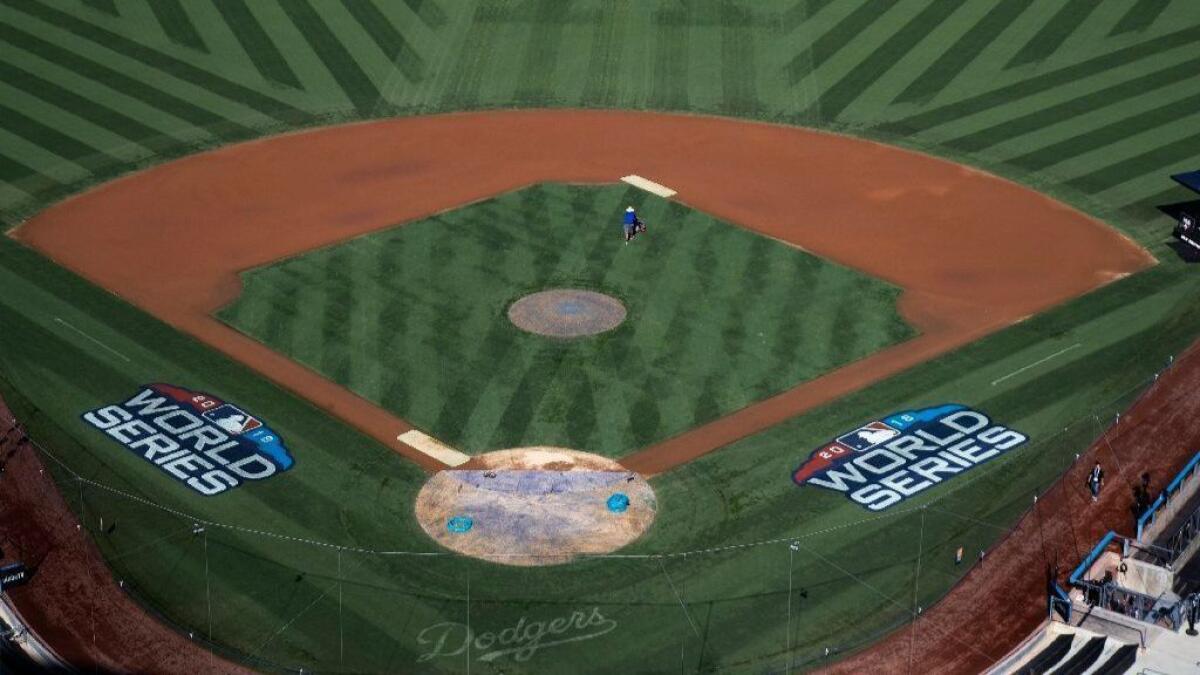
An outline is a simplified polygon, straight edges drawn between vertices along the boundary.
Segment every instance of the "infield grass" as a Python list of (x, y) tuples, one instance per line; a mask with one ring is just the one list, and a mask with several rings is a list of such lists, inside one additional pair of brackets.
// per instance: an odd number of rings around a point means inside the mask
[[(689, 429), (915, 335), (894, 308), (901, 289), (631, 187), (542, 184), (243, 273), (243, 295), (219, 313), (224, 321), (402, 417), (442, 441), (469, 453), (527, 445), (558, 445), (617, 457)], [(505, 316), (509, 305), (526, 294), (554, 288), (584, 288), (610, 294), (626, 304), (626, 322), (608, 333), (572, 340), (545, 338), (516, 329)], [(621, 218), (625, 204), (635, 204), (651, 230), (628, 245), (622, 243)]]

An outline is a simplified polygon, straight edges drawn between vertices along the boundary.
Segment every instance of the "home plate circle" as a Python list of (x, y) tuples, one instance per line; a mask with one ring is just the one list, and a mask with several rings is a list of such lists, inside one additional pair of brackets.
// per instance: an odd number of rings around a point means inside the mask
[(657, 508), (654, 491), (645, 479), (609, 458), (569, 449), (543, 446), (496, 451), (476, 457), (461, 467), (439, 471), (421, 488), (416, 501), (416, 516), (425, 532), (443, 546), (462, 554), (507, 565), (530, 566), (564, 564), (580, 556), (610, 553), (636, 540), (653, 522)]

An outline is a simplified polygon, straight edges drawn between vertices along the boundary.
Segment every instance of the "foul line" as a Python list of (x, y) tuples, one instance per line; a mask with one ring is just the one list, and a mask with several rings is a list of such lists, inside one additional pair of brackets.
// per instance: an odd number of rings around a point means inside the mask
[(59, 317), (53, 319), (58, 323), (70, 329), (91, 341), (97, 345), (122, 359), (127, 362), (131, 362), (131, 359), (81, 330), (75, 327)]
[(1021, 368), (991, 382), (992, 386), (1017, 375), (1029, 369), (1037, 366), (1058, 356), (1081, 346), (1081, 343), (1077, 343), (1071, 346), (1054, 353), (1035, 362)]
[(664, 198), (670, 198), (677, 194), (677, 192), (665, 186), (636, 175), (629, 175), (621, 178), (620, 180), (634, 186)]

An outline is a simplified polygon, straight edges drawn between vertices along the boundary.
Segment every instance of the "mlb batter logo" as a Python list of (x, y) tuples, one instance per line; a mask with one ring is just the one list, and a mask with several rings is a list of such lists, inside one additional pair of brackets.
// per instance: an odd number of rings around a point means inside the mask
[(891, 427), (882, 421), (874, 421), (850, 433), (836, 438), (837, 442), (854, 450), (861, 452), (888, 441), (900, 435), (900, 431)]
[(201, 413), (204, 417), (228, 433), (234, 435), (242, 435), (264, 426), (261, 421), (231, 404), (225, 404), (217, 408)]

